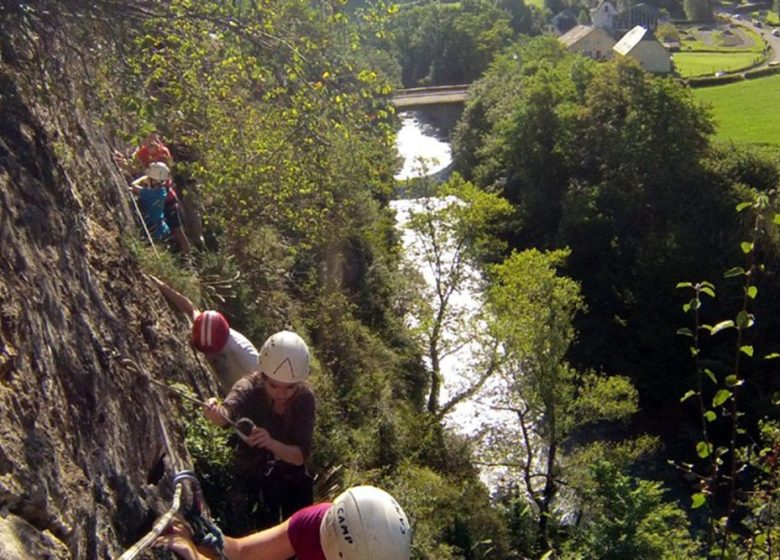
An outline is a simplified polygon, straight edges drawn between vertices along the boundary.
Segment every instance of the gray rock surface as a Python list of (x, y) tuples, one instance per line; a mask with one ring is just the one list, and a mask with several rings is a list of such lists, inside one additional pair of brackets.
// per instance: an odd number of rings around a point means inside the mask
[[(113, 166), (109, 147), (100, 138), (99, 131), (67, 97), (48, 104), (33, 101), (13, 75), (0, 66), (0, 341), (0, 558), (6, 560), (115, 558), (150, 529), (154, 519), (170, 506), (172, 465), (189, 463), (177, 419), (179, 404), (166, 395), (157, 396), (152, 388), (119, 364), (119, 355), (134, 359), (158, 380), (169, 378), (191, 385), (203, 396), (214, 394), (207, 372), (200, 368), (186, 342), (186, 325), (173, 314), (127, 250), (125, 240), (136, 234), (123, 178)], [(158, 418), (168, 428), (175, 462), (165, 452)]]

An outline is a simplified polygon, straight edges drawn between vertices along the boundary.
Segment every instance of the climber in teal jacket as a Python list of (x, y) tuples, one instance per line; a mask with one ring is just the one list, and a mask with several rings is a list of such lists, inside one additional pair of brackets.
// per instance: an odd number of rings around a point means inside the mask
[(132, 182), (130, 188), (138, 200), (138, 206), (145, 225), (154, 240), (164, 240), (170, 236), (171, 231), (165, 219), (165, 202), (168, 191), (164, 183), (170, 178), (170, 170), (164, 162), (154, 162), (147, 167), (145, 174)]

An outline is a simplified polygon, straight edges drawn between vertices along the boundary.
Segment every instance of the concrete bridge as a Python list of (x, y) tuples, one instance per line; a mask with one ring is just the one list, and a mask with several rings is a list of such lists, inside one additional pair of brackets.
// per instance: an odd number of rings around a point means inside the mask
[(391, 102), (397, 109), (401, 110), (415, 108), (419, 108), (431, 105), (459, 104), (463, 104), (466, 98), (469, 84), (462, 84), (460, 85), (436, 86), (430, 87), (403, 89), (398, 90), (391, 96)]

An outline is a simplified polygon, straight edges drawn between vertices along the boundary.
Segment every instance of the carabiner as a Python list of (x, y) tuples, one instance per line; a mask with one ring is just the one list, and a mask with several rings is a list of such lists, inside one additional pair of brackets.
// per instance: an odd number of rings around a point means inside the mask
[(240, 438), (246, 443), (249, 444), (249, 441), (248, 437), (254, 429), (256, 427), (254, 423), (250, 418), (242, 417), (236, 421), (233, 425)]

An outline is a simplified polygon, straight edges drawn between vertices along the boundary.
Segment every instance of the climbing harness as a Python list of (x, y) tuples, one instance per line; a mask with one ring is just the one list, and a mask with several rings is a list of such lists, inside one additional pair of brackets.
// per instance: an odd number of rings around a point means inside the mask
[(201, 486), (199, 482), (192, 471), (183, 471), (174, 477), (174, 481), (188, 479), (194, 481), (193, 490), (193, 498), (191, 504), (184, 510), (184, 516), (193, 532), (193, 542), (197, 545), (203, 545), (214, 549), (219, 552), (223, 558), (224, 538), (222, 531), (203, 514), (203, 508), (204, 500)]

